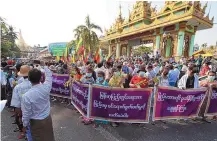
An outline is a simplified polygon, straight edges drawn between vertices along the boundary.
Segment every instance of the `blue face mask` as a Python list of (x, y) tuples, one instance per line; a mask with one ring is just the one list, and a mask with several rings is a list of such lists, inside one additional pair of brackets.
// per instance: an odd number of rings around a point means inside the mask
[(92, 75), (92, 73), (86, 73), (86, 74), (87, 77), (91, 77)]
[(99, 82), (104, 80), (104, 78), (102, 77), (97, 77), (97, 79)]

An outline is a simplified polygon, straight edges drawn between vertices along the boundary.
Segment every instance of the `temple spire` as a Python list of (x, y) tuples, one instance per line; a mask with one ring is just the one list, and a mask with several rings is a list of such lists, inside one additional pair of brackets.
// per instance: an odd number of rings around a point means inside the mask
[(121, 8), (121, 3), (119, 6), (119, 19), (122, 19), (122, 15)]

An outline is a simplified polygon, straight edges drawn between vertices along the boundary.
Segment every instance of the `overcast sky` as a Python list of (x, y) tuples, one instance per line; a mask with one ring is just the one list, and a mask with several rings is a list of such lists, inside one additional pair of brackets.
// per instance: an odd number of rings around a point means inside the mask
[[(43, 45), (47, 45), (53, 42), (67, 42), (74, 39), (73, 29), (74, 29), (79, 25), (84, 23), (86, 15), (89, 14), (91, 21), (99, 25), (104, 31), (104, 28), (109, 28), (112, 24), (118, 15), (119, 7), (120, 3), (122, 7), (122, 12), (124, 17), (128, 17), (129, 9), (133, 10), (132, 9), (132, 5), (136, 2), (130, 1), (125, 1), (103, 0), (57, 0), (0, 0), (0, 16), (6, 18), (7, 22), (12, 25), (15, 26), (17, 31), (21, 29), (24, 38), (27, 44), (32, 46), (38, 44)], [(200, 45), (206, 42), (210, 45), (211, 44), (216, 44), (217, 40), (217, 24), (211, 29), (205, 30), (197, 32), (195, 42)], [(210, 8), (210, 18), (215, 16), (215, 23), (217, 23), (217, 1), (208, 3), (207, 14)], [(152, 2), (152, 7), (157, 6), (158, 9), (162, 8), (164, 2), (162, 1), (160, 2)], [(206, 2), (202, 2), (203, 5)]]

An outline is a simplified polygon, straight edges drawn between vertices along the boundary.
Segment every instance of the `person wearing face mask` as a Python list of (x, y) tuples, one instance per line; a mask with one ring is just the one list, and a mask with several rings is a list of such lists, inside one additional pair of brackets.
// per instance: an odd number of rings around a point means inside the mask
[(145, 73), (145, 66), (141, 66), (139, 72), (138, 70), (138, 75), (133, 76), (133, 77), (130, 82), (130, 84), (129, 84), (131, 88), (147, 88), (149, 83), (149, 80)]
[[(94, 85), (106, 87), (108, 86), (108, 83), (105, 79), (105, 73), (102, 71), (98, 71), (97, 74), (97, 80), (95, 84)], [(106, 124), (108, 124), (108, 121), (104, 120), (94, 120), (96, 124), (93, 126), (97, 127), (96, 126), (101, 123)]]
[(105, 73), (101, 71), (100, 70), (97, 74), (97, 80), (95, 85), (102, 86), (108, 86), (108, 82), (106, 81), (105, 80)]
[(179, 81), (178, 84), (178, 88), (183, 89), (195, 88), (199, 88), (199, 80), (198, 76), (194, 73), (196, 72), (196, 68), (192, 66), (191, 65), (188, 69), (187, 75), (186, 73), (183, 77), (182, 75), (182, 77)]
[[(217, 88), (216, 73), (213, 71), (209, 71), (208, 73), (208, 77), (204, 80), (200, 81), (200, 86), (203, 87), (209, 87), (209, 86), (213, 88), (213, 87), (216, 88)], [(206, 117), (204, 115), (205, 112), (208, 99), (208, 96), (206, 96), (203, 103), (202, 103), (200, 112), (199, 114), (202, 118), (204, 120), (208, 122), (209, 122), (211, 121), (207, 121)], [(214, 116), (213, 118), (215, 118)]]
[(113, 74), (110, 80), (109, 81), (109, 86), (112, 87), (122, 87), (123, 89), (124, 78), (125, 80), (123, 73), (122, 75), (121, 68), (123, 66), (120, 65), (118, 66), (116, 67), (118, 68), (113, 68), (112, 70), (112, 74)]
[(164, 86), (169, 87), (170, 85), (169, 84), (168, 75), (169, 69), (168, 68), (164, 68), (163, 72), (162, 72), (161, 76), (158, 77), (158, 80), (160, 80), (156, 83), (154, 84), (160, 86)]
[(86, 74), (82, 77), (80, 81), (84, 84), (94, 84), (95, 83), (94, 79), (92, 75), (93, 73), (93, 69), (92, 68), (88, 68)]
[(200, 81), (200, 86), (204, 87), (208, 87), (208, 84), (211, 83), (217, 83), (216, 79), (216, 75), (214, 71), (209, 71), (208, 73), (208, 77), (204, 80)]

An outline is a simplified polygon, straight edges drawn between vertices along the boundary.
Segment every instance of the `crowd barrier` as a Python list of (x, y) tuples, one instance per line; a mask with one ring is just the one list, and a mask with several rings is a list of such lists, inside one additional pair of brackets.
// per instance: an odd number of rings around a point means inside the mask
[(52, 86), (51, 95), (66, 98), (70, 98), (72, 103), (77, 110), (85, 117), (100, 120), (106, 120), (116, 122), (143, 123), (148, 123), (151, 116), (153, 121), (158, 120), (181, 119), (191, 118), (194, 117), (198, 117), (204, 103), (206, 104), (205, 111), (205, 116), (210, 116), (217, 115), (217, 88), (203, 88), (182, 90), (177, 88), (169, 87), (165, 87), (147, 88), (143, 89), (139, 88), (118, 88), (104, 87), (93, 85), (82, 84), (78, 82), (74, 81), (67, 88), (64, 84), (68, 81), (69, 77), (68, 75), (53, 74), (53, 82)]

